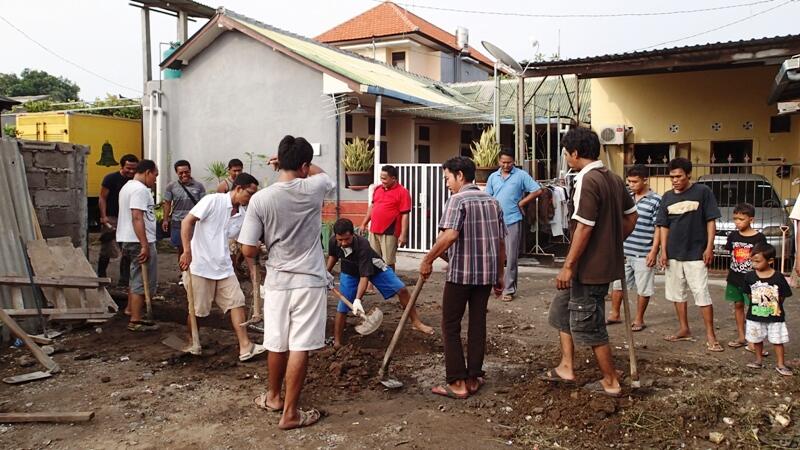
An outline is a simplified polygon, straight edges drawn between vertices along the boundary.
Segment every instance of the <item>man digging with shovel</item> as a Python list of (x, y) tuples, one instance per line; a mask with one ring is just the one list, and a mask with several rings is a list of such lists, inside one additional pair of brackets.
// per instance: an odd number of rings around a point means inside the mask
[[(187, 295), (193, 295), (194, 311), (189, 310), (189, 326), (191, 331), (193, 316), (204, 317), (209, 315), (212, 302), (216, 302), (224, 314), (229, 311), (233, 329), (239, 343), (239, 361), (247, 361), (267, 350), (263, 347), (250, 341), (246, 329), (239, 325), (246, 320), (245, 305), (245, 298), (234, 271), (233, 264), (228, 252), (228, 239), (237, 237), (244, 217), (244, 208), (258, 189), (258, 182), (251, 174), (241, 173), (235, 180), (232, 188), (229, 192), (212, 194), (202, 197), (184, 218), (181, 225), (181, 241), (191, 245), (184, 245), (184, 250), (180, 258), (180, 267), (184, 274), (184, 284), (187, 289)], [(192, 347), (192, 353), (199, 353), (199, 348)]]
[[(329, 247), (329, 255), (327, 259), (327, 269), (329, 273), (337, 262), (341, 261), (340, 282), (341, 292), (347, 300), (353, 301), (353, 314), (365, 313), (361, 300), (366, 291), (368, 283), (372, 283), (385, 299), (389, 299), (397, 295), (401, 304), (404, 308), (409, 301), (410, 295), (404, 284), (390, 267), (376, 253), (365, 238), (354, 234), (354, 224), (348, 219), (343, 218), (336, 221), (333, 227), (334, 235), (330, 240)], [(351, 309), (341, 300), (337, 307), (334, 331), (334, 348), (341, 348), (344, 329), (346, 322), (346, 315)], [(429, 335), (433, 334), (433, 328), (423, 323), (419, 318), (415, 309), (411, 309), (410, 316), (412, 327), (416, 330)]]

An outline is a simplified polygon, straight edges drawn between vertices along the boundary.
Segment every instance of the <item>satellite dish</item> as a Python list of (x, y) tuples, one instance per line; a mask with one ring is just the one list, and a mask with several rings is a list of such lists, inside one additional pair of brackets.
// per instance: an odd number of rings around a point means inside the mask
[(486, 41), (481, 41), (483, 46), (496, 60), (509, 68), (518, 74), (522, 72), (523, 70), (522, 66), (513, 58), (505, 52), (498, 47)]

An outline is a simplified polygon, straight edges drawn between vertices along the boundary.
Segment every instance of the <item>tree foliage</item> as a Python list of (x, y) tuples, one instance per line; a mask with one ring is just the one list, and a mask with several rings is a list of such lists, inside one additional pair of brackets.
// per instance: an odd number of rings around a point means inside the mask
[(44, 71), (25, 68), (18, 77), (16, 73), (4, 74), (0, 74), (0, 94), (8, 96), (18, 96), (49, 95), (53, 101), (62, 102), (77, 100), (80, 89), (77, 84), (63, 77), (59, 77), (51, 75)]

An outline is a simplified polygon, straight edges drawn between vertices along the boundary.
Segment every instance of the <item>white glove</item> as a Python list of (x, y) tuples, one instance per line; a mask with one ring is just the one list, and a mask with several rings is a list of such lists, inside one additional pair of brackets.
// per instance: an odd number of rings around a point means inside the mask
[(363, 307), (362, 303), (360, 299), (355, 299), (353, 302), (352, 313), (357, 316), (365, 314), (365, 311)]
[(326, 273), (327, 289), (331, 290), (335, 289), (335, 277), (329, 272)]

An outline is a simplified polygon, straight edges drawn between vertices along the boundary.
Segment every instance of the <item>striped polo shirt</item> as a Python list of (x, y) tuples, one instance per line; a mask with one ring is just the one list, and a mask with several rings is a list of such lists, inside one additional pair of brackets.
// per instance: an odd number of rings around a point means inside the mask
[(459, 232), (458, 238), (450, 247), (447, 254), (449, 262), (446, 280), (452, 283), (468, 285), (495, 285), (500, 269), (498, 265), (498, 257), (500, 250), (500, 239), (506, 236), (506, 227), (503, 221), (503, 212), (498, 201), (488, 194), (482, 191), (473, 183), (464, 186), (447, 200), (444, 212), (439, 224), (440, 230), (453, 229)]
[[(634, 230), (625, 240), (623, 246), (625, 255), (632, 257), (645, 257), (652, 249), (654, 233), (656, 228), (656, 217), (661, 201), (661, 196), (651, 190), (636, 202), (638, 217)], [(632, 198), (635, 200), (635, 194), (631, 193)]]

